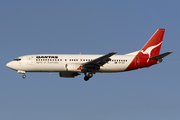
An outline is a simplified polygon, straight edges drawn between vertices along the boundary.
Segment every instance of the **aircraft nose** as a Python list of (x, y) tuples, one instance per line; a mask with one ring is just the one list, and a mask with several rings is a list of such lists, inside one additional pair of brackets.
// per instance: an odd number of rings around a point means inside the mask
[(12, 62), (7, 63), (6, 65), (8, 68), (12, 68), (13, 66)]

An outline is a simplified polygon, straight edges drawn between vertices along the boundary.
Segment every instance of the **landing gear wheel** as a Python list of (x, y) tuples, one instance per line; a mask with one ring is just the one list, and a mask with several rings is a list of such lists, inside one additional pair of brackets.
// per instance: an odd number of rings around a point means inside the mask
[(89, 79), (88, 75), (87, 77), (86, 75), (84, 78), (85, 81), (88, 81)]
[(88, 75), (89, 78), (93, 77), (93, 75), (94, 74), (90, 73)]
[(21, 76), (25, 79), (26, 77), (26, 75)]

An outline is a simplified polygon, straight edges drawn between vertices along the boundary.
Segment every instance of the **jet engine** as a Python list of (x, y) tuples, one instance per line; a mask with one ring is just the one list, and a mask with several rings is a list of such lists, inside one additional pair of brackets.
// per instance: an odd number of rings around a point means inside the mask
[(59, 75), (60, 77), (73, 78), (76, 76), (81, 75), (79, 73), (75, 72), (59, 72)]

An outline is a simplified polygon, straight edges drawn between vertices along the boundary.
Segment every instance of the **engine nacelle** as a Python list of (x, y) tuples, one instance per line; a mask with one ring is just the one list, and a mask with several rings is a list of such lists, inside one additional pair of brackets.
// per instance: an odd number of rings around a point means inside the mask
[(73, 78), (76, 76), (81, 75), (79, 73), (75, 72), (59, 72), (59, 75), (60, 77)]
[(65, 65), (66, 71), (75, 72), (81, 72), (82, 66), (79, 64), (67, 64)]

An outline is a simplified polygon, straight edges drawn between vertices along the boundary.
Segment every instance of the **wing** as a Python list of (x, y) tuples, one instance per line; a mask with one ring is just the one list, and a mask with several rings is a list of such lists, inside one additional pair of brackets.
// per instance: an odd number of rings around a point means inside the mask
[(91, 61), (87, 62), (81, 65), (84, 65), (82, 66), (88, 69), (89, 68), (94, 69), (98, 67), (102, 66), (107, 63), (111, 60), (110, 57), (118, 52), (111, 52), (111, 53), (104, 55)]

